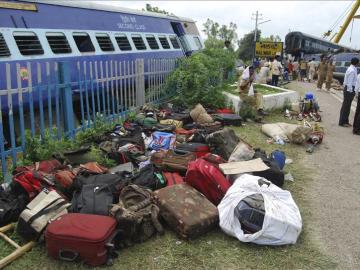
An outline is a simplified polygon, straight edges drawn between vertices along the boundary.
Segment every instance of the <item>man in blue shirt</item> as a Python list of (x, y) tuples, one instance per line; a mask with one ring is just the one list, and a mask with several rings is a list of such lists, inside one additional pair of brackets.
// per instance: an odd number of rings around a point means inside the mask
[(349, 122), (349, 117), (351, 106), (351, 104), (355, 96), (355, 89), (357, 78), (357, 67), (359, 63), (359, 59), (355, 57), (351, 59), (351, 64), (347, 70), (345, 74), (343, 85), (344, 85), (343, 95), (344, 95), (342, 106), (340, 112), (339, 126), (347, 127), (351, 127), (351, 124)]

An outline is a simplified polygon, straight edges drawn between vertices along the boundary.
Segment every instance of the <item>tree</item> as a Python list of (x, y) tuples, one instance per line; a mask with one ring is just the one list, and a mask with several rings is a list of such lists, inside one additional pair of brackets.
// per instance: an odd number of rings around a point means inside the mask
[[(241, 60), (246, 61), (250, 61), (253, 57), (254, 49), (255, 45), (254, 40), (254, 35), (255, 35), (254, 31), (249, 32), (251, 33), (245, 34), (243, 38), (239, 40), (238, 45), (238, 56)], [(260, 40), (261, 32), (259, 29), (257, 32), (257, 40)]]
[(170, 13), (165, 10), (162, 10), (157, 7), (154, 7), (147, 3), (146, 6), (146, 8), (141, 10), (146, 11), (153, 12), (169, 15), (175, 15), (171, 13)]
[(219, 23), (215, 22), (212, 20), (208, 18), (206, 22), (202, 25), (204, 26), (203, 32), (207, 35), (207, 39), (205, 42), (206, 47), (220, 48), (224, 47), (224, 42), (229, 40), (232, 46), (236, 45), (238, 38), (236, 31), (237, 30), (237, 26), (234, 22), (230, 22), (229, 26), (225, 25), (219, 25)]

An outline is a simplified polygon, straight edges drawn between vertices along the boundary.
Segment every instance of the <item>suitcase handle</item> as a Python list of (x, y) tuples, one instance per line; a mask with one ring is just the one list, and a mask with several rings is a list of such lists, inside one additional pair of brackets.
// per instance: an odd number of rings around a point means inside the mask
[(72, 250), (59, 250), (59, 259), (66, 261), (72, 262), (76, 260), (78, 258), (79, 254), (79, 253)]

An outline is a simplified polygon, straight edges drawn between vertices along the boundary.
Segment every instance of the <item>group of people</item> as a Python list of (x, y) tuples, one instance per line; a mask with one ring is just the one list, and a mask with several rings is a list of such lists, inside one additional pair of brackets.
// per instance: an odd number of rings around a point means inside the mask
[(355, 115), (353, 122), (353, 134), (360, 135), (360, 94), (359, 96), (360, 88), (360, 75), (357, 74), (357, 68), (359, 65), (359, 59), (355, 57), (351, 59), (351, 64), (346, 71), (343, 84), (344, 88), (343, 93), (343, 101), (342, 106), (340, 111), (339, 126), (346, 127), (352, 127), (349, 121), (349, 117), (351, 106), (353, 100), (357, 95), (357, 105)]

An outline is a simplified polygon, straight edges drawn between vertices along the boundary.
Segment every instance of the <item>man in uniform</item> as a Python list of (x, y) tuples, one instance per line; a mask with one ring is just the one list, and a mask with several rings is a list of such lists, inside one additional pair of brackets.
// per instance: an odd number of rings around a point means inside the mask
[(324, 54), (322, 57), (321, 55), (321, 60), (319, 65), (318, 72), (317, 90), (320, 91), (321, 91), (323, 83), (325, 82), (327, 71), (327, 64)]
[(329, 93), (330, 91), (331, 85), (333, 78), (333, 73), (335, 69), (335, 66), (332, 60), (329, 60), (328, 65), (326, 77), (326, 89)]

